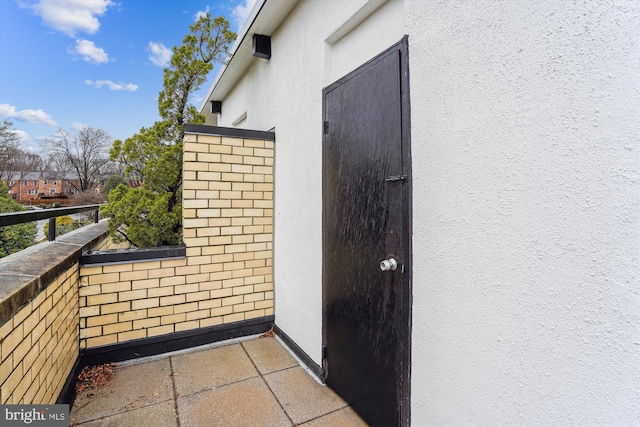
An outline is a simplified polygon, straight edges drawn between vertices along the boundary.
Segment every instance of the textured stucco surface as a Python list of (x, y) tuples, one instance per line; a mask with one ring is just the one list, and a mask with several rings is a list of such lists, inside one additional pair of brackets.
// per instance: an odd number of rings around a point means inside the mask
[(406, 18), (410, 39), (414, 212), (414, 269), (412, 418), (415, 425), (640, 425), (639, 189), (639, 10), (637, 2), (554, 2), (542, 1), (468, 2), (407, 0)]
[(322, 168), (321, 89), (401, 39), (402, 35), (409, 34), (413, 206), (413, 312), (411, 402), (412, 425), (640, 425), (640, 186), (638, 182), (640, 123), (640, 9), (636, 1), (599, 2), (391, 0), (339, 41), (329, 45), (324, 40), (363, 5), (365, 0), (301, 1), (272, 36), (272, 59), (256, 61), (226, 99), (219, 125), (228, 126), (247, 110), (246, 128), (276, 131), (274, 259), (276, 322), (316, 362), (321, 363)]
[[(248, 119), (241, 126), (251, 129), (268, 130), (275, 127), (274, 256), (275, 314), (278, 326), (298, 344), (316, 363), (321, 364), (322, 320), (322, 89), (390, 46), (400, 41), (404, 34), (403, 2), (396, 0), (388, 1), (350, 33), (332, 45), (325, 43), (326, 38), (367, 2), (363, 0), (301, 0), (278, 30), (272, 36), (272, 58), (268, 61), (257, 59), (223, 102), (223, 112), (218, 121), (219, 126), (230, 126), (246, 110)], [(382, 24), (389, 25), (385, 31), (380, 31)]]

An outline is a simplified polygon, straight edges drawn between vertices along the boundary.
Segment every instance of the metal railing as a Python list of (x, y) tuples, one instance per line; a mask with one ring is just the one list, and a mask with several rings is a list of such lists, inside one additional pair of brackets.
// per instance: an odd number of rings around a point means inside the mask
[(41, 220), (45, 219), (49, 219), (48, 234), (47, 239), (54, 242), (56, 233), (56, 218), (61, 216), (91, 211), (94, 211), (94, 222), (97, 223), (99, 219), (99, 211), (100, 205), (95, 204), (93, 205), (87, 205), (65, 208), (56, 208), (30, 211), (26, 211), (6, 213), (0, 213), (0, 227), (8, 226)]

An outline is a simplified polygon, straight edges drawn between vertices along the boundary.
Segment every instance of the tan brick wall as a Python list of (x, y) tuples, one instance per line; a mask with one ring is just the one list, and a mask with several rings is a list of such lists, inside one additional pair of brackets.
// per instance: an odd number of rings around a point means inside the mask
[(48, 286), (5, 322), (0, 329), (0, 403), (5, 404), (52, 404), (56, 401), (69, 374), (79, 354), (78, 337), (78, 266), (76, 262), (71, 268), (52, 281)]
[(106, 250), (127, 249), (132, 246), (127, 242), (120, 242), (116, 243), (110, 238), (105, 238), (94, 248), (91, 250), (100, 251)]
[(86, 348), (249, 319), (273, 314), (272, 237), (273, 213), (273, 141), (254, 140), (213, 136), (186, 135), (184, 147), (183, 225), (186, 259), (129, 263), (87, 267), (80, 270), (80, 348)]
[(95, 246), (90, 249), (93, 251), (103, 251), (108, 250), (127, 249), (131, 248), (131, 244), (127, 242), (114, 242), (110, 236), (106, 235), (105, 234), (104, 238), (97, 242)]

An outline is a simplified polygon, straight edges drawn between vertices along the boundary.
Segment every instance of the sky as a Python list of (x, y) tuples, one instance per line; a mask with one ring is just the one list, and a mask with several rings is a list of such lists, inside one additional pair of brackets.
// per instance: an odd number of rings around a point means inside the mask
[[(41, 143), (44, 138), (52, 137), (61, 129), (73, 135), (80, 127), (88, 126), (106, 131), (112, 139), (126, 139), (159, 119), (157, 104), (158, 93), (163, 89), (163, 70), (168, 64), (173, 46), (180, 45), (190, 26), (201, 13), (208, 12), (214, 17), (222, 15), (229, 21), (233, 31), (239, 31), (256, 0), (0, 0), (0, 120), (13, 121), (13, 128), (20, 137), (23, 149), (46, 156), (46, 149)], [(191, 100), (198, 109), (218, 70), (218, 66), (208, 75), (208, 80)]]

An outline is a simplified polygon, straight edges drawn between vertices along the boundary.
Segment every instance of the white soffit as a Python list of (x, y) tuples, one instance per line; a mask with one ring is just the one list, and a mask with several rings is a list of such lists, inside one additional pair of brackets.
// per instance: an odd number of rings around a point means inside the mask
[(200, 112), (203, 112), (211, 100), (222, 100), (234, 86), (254, 60), (262, 60), (252, 57), (252, 39), (254, 34), (258, 34), (270, 36), (275, 32), (299, 0), (258, 0), (251, 11), (230, 52), (231, 60), (220, 69), (200, 108)]

